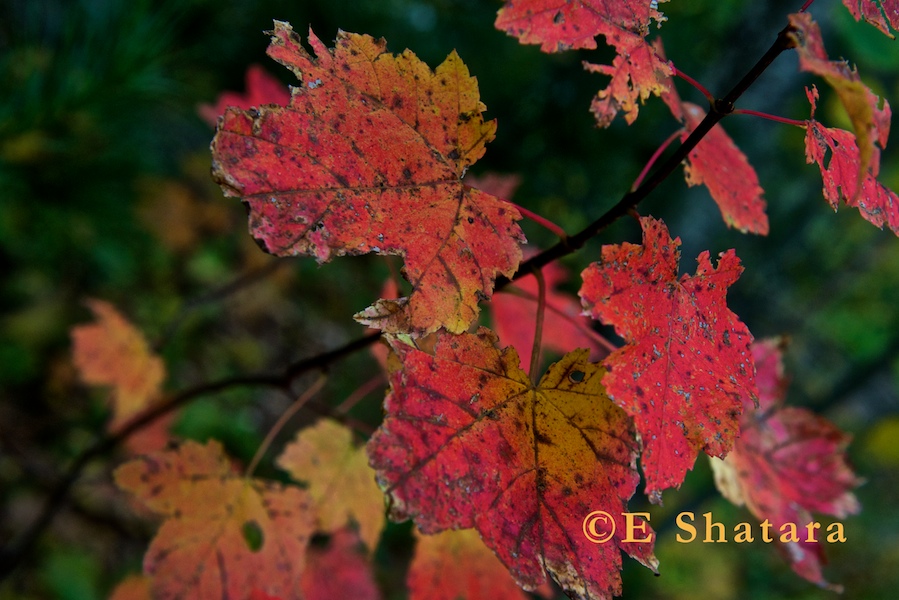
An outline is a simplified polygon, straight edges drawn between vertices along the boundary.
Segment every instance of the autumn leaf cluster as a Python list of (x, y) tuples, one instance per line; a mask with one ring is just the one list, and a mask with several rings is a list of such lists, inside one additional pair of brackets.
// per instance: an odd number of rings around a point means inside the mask
[[(727, 304), (727, 293), (744, 271), (735, 251), (699, 253), (694, 273), (681, 274), (681, 241), (660, 218), (637, 214), (643, 175), (615, 210), (636, 217), (641, 240), (606, 245), (580, 276), (578, 299), (557, 288), (568, 276), (553, 259), (584, 244), (511, 200), (514, 188), (465, 176), (497, 134), (497, 121), (486, 119), (476, 80), (455, 51), (433, 70), (409, 50), (392, 55), (383, 39), (341, 31), (330, 48), (311, 31), (304, 38), (287, 23), (275, 21), (267, 54), (297, 77), (289, 95), (258, 72), (251, 72), (251, 94), (205, 109), (210, 116), (221, 112), (212, 146), (213, 176), (227, 196), (238, 197), (248, 208), (250, 233), (267, 252), (280, 256), (310, 256), (321, 264), (342, 256), (373, 254), (399, 256), (403, 266), (391, 292), (354, 315), (357, 322), (379, 332), (390, 353), (381, 356), (388, 381), (383, 422), (364, 445), (347, 426), (325, 419), (301, 431), (274, 461), (289, 477), (286, 483), (263, 480), (231, 463), (217, 442), (134, 449), (140, 456), (116, 470), (116, 481), (162, 523), (145, 557), (143, 578), (127, 582), (146, 597), (328, 598), (377, 598), (370, 562), (386, 518), (414, 521), (420, 533), (407, 581), (413, 598), (436, 598), (448, 588), (465, 597), (516, 597), (522, 589), (547, 591), (548, 576), (572, 598), (607, 598), (621, 594), (622, 551), (654, 572), (660, 568), (652, 543), (625, 540), (623, 514), (641, 482), (649, 501), (660, 504), (665, 490), (678, 489), (702, 452), (712, 458), (721, 494), (762, 520), (801, 523), (817, 512), (843, 517), (860, 510), (851, 490), (860, 482), (844, 459), (848, 436), (805, 409), (784, 407), (779, 348), (757, 340)], [(679, 99), (675, 79), (690, 80), (649, 33), (666, 20), (655, 2), (508, 0), (498, 13), (495, 27), (548, 53), (595, 48), (600, 37), (616, 52), (611, 64), (584, 64), (585, 69), (608, 79), (588, 107), (603, 128), (619, 116), (633, 125), (643, 102), (660, 96), (678, 125), (667, 143), (682, 143), (685, 181), (706, 187), (728, 226), (745, 233), (768, 235), (765, 192), (751, 163), (718, 122), (735, 111), (738, 96), (711, 100), (708, 109)], [(899, 197), (876, 179), (891, 117), (889, 104), (866, 87), (853, 67), (830, 59), (810, 13), (790, 14), (774, 48), (798, 52), (800, 70), (819, 76), (834, 90), (848, 115), (854, 131), (826, 127), (815, 119), (818, 89), (806, 89), (811, 115), (802, 121), (764, 115), (805, 130), (806, 160), (821, 170), (824, 197), (835, 210), (843, 202), (873, 224), (899, 233)], [(109, 305), (94, 301), (98, 323), (74, 331), (76, 363), (85, 382), (113, 387), (114, 430), (158, 399), (165, 371), (140, 337)], [(800, 576), (826, 587), (821, 547), (786, 547), (787, 560)], [(893, 1), (847, 3), (850, 12), (889, 34), (899, 10)], [(618, 520), (613, 543), (596, 546), (580, 533), (582, 519), (593, 510), (606, 511)], [(546, 225), (561, 237), (557, 256), (529, 248), (519, 223), (524, 215)], [(488, 306), (496, 332), (480, 324), (481, 305)], [(541, 353), (562, 355), (541, 375)], [(595, 323), (614, 329), (618, 342), (601, 336)]]

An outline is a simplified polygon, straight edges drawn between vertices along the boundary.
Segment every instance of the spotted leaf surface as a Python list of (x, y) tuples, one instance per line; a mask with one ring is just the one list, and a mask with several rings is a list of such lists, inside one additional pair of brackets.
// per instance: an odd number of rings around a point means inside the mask
[[(875, 158), (863, 171), (862, 160), (855, 136), (850, 132), (840, 129), (825, 127), (812, 118), (807, 125), (805, 142), (807, 162), (818, 164), (823, 180), (823, 195), (835, 211), (839, 208), (841, 199), (848, 206), (857, 207), (863, 218), (881, 228), (885, 225), (899, 236), (899, 196), (877, 180), (879, 168), (879, 153), (875, 153)], [(818, 95), (816, 88), (806, 91), (811, 104), (813, 118)]]
[(614, 541), (594, 546), (581, 532), (584, 516), (597, 509), (620, 516), (639, 479), (635, 468), (636, 444), (628, 417), (606, 397), (601, 383), (603, 369), (588, 362), (586, 350), (572, 352), (550, 368), (537, 386), (523, 373), (514, 349), (499, 350), (495, 334), (482, 327), (477, 334), (450, 335), (439, 332), (433, 355), (394, 339), (392, 345), (403, 367), (390, 375), (391, 390), (385, 400), (386, 420), (368, 443), (369, 456), (383, 490), (389, 495), (394, 519), (413, 518), (424, 533), (474, 527), (523, 588), (533, 589), (544, 583), (546, 571), (574, 598), (605, 598), (620, 593), (621, 549), (651, 568), (658, 566), (650, 543), (624, 543), (621, 522)]
[(649, 216), (641, 219), (644, 243), (603, 246), (601, 262), (592, 264), (582, 273), (583, 283), (580, 293), (583, 305), (591, 316), (613, 326), (627, 344), (603, 360), (608, 372), (603, 382), (610, 397), (633, 417), (643, 445), (641, 460), (646, 478), (646, 491), (652, 501), (660, 502), (662, 489), (679, 486), (701, 450), (713, 456), (724, 456), (732, 447), (738, 429), (743, 397), (757, 398), (750, 344), (753, 339), (745, 325), (726, 306), (726, 292), (743, 270), (733, 250), (721, 254), (716, 268), (711, 265), (708, 251), (699, 256), (696, 274), (678, 277), (680, 238), (672, 239), (664, 223)]
[(825, 51), (819, 26), (808, 13), (790, 14), (790, 23), (794, 30), (793, 37), (800, 60), (800, 69), (821, 76), (836, 92), (851, 121), (855, 135), (859, 158), (858, 183), (861, 184), (865, 174), (870, 170), (876, 174), (879, 168), (879, 151), (886, 146), (889, 134), (891, 115), (889, 103), (875, 95), (861, 80), (856, 70), (845, 61), (830, 61)]
[(512, 205), (461, 183), (465, 170), (483, 155), (486, 143), (494, 138), (496, 122), (484, 120), (476, 82), (455, 52), (433, 71), (408, 50), (398, 57), (386, 51), (385, 41), (340, 31), (335, 48), (330, 51), (311, 31), (308, 40), (316, 56), (310, 56), (289, 24), (276, 22), (268, 54), (294, 72), (299, 81), (288, 107), (260, 107), (255, 111), (228, 110), (213, 141), (214, 175), (228, 195), (239, 196), (249, 205), (251, 232), (269, 252), (279, 255), (309, 255), (324, 263), (334, 256), (378, 253), (404, 256), (404, 275), (414, 287), (408, 298), (382, 300), (356, 315), (357, 321), (385, 331), (424, 334), (442, 327), (454, 332), (464, 331), (478, 315), (478, 300), (490, 297), (497, 274), (511, 276), (518, 267), (523, 236), (516, 222), (521, 216)]
[(712, 459), (716, 484), (723, 495), (738, 506), (746, 505), (750, 512), (761, 521), (768, 519), (776, 533), (784, 523), (796, 523), (800, 532), (800, 541), (784, 543), (783, 552), (797, 574), (823, 587), (838, 588), (825, 580), (822, 572), (824, 531), (817, 531), (818, 542), (807, 542), (806, 524), (813, 520), (811, 512), (824, 513), (841, 519), (860, 510), (859, 504), (851, 490), (860, 483), (848, 465), (845, 450), (850, 438), (830, 422), (807, 409), (783, 406), (783, 396), (786, 386), (779, 347), (769, 341), (752, 345), (761, 380), (768, 383), (761, 389), (759, 408), (747, 407), (741, 420), (741, 435), (731, 453), (724, 460)]
[(890, 30), (899, 30), (899, 0), (843, 0), (843, 3), (857, 21), (862, 20), (872, 24), (889, 37), (894, 37)]
[(274, 483), (246, 479), (234, 473), (219, 443), (211, 440), (206, 446), (189, 440), (177, 449), (145, 456), (125, 464), (115, 471), (115, 482), (164, 519), (144, 558), (144, 574), (151, 578), (152, 597), (158, 600), (246, 598), (255, 590), (286, 600), (300, 600), (299, 586), (305, 560), (306, 549), (313, 529), (313, 517), (308, 496), (303, 490)]

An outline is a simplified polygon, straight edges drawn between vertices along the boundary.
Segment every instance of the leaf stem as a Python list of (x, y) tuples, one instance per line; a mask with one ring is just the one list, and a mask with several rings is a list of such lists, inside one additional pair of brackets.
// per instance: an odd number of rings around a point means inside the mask
[(680, 70), (678, 69), (672, 64), (670, 68), (673, 68), (676, 76), (682, 79), (701, 92), (710, 103), (714, 103), (715, 99), (714, 95), (706, 88), (697, 81)]
[(671, 134), (659, 147), (653, 154), (645, 165), (629, 190), (632, 192), (639, 188), (646, 175), (661, 155), (675, 139), (676, 139), (684, 132), (684, 128), (680, 128)]
[(503, 200), (513, 206), (523, 215), (551, 232), (564, 241), (568, 237), (564, 230), (559, 226), (545, 218), (509, 200)]
[(542, 273), (542, 269), (536, 268), (533, 273), (538, 285), (537, 308), (536, 313), (534, 338), (529, 371), (532, 382), (536, 386), (539, 380), (539, 376), (538, 372), (540, 364), (540, 359), (546, 302), (546, 291), (545, 281)]
[[(522, 263), (512, 280), (525, 276), (535, 269), (546, 265), (583, 247), (586, 242), (600, 233), (640, 203), (673, 172), (713, 127), (724, 117), (733, 112), (736, 100), (749, 88), (780, 54), (795, 46), (789, 35), (792, 31), (792, 26), (788, 25), (781, 30), (769, 49), (765, 53), (724, 98), (715, 100), (706, 116), (677, 150), (659, 166), (652, 173), (638, 189), (628, 192), (613, 206), (597, 219), (581, 231)], [(495, 289), (500, 289), (509, 283), (509, 279), (499, 278), (496, 283)]]
[(754, 116), (777, 122), (791, 125), (805, 129), (808, 125), (808, 121), (791, 119), (758, 111), (747, 109), (735, 109), (732, 114), (741, 114)]
[(316, 394), (321, 390), (327, 380), (327, 374), (321, 373), (314, 383), (294, 402), (291, 405), (279, 418), (269, 431), (257, 450), (247, 467), (244, 474), (244, 478), (251, 478), (260, 461), (271, 445), (277, 435), (291, 418)]

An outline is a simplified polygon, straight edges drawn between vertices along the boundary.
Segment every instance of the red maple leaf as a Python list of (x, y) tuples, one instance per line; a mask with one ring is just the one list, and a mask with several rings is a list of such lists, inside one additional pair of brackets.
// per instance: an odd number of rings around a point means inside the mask
[[(741, 434), (732, 451), (723, 461), (712, 460), (716, 484), (724, 496), (739, 506), (745, 505), (760, 521), (767, 520), (771, 523), (774, 539), (779, 539), (781, 526), (788, 523), (797, 524), (799, 541), (786, 541), (781, 546), (794, 571), (801, 576), (823, 587), (840, 588), (827, 583), (821, 570), (825, 560), (823, 548), (819, 542), (808, 542), (806, 524), (812, 522), (811, 512), (819, 512), (841, 518), (859, 511), (858, 502), (850, 490), (860, 483), (846, 462), (845, 449), (851, 439), (827, 420), (804, 408), (782, 406), (786, 385), (779, 346), (774, 341), (752, 344), (760, 383), (759, 408), (748, 407), (741, 420)], [(815, 539), (821, 540), (825, 534), (819, 530)]]
[(658, 95), (665, 90), (665, 79), (673, 73), (670, 67), (645, 40), (651, 19), (661, 22), (665, 19), (652, 3), (639, 0), (508, 0), (498, 13), (495, 24), (497, 28), (517, 37), (522, 44), (540, 43), (543, 52), (556, 52), (574, 48), (596, 49), (595, 36), (604, 35), (607, 44), (615, 48), (616, 56), (611, 65), (584, 64), (589, 71), (609, 75), (612, 79), (607, 87), (599, 92), (590, 108), (601, 127), (607, 127), (619, 111), (624, 111), (626, 121), (631, 124), (639, 114), (637, 100), (643, 101), (652, 94)]
[[(386, 418), (367, 446), (381, 486), (391, 498), (391, 512), (395, 520), (412, 517), (425, 534), (453, 528), (475, 528), (523, 588), (533, 589), (544, 583), (546, 571), (574, 598), (604, 598), (620, 592), (621, 549), (652, 569), (658, 564), (652, 553), (652, 543), (624, 543), (625, 523), (621, 515), (639, 480), (635, 467), (636, 444), (628, 417), (603, 394), (601, 366), (587, 362), (586, 350), (572, 352), (550, 368), (537, 386), (531, 383), (512, 347), (499, 351), (495, 334), (482, 327), (476, 335), (438, 333), (433, 356), (393, 338), (392, 345), (403, 367), (390, 375), (391, 390), (385, 400)], [(582, 533), (583, 519), (595, 509), (604, 510), (615, 517), (617, 527), (613, 542), (594, 546)]]
[(518, 267), (523, 236), (516, 222), (521, 216), (513, 206), (460, 182), (467, 168), (483, 155), (486, 143), (494, 137), (496, 122), (484, 120), (476, 82), (454, 51), (434, 72), (409, 51), (397, 57), (387, 52), (385, 41), (342, 31), (332, 51), (310, 32), (309, 41), (317, 57), (308, 54), (289, 25), (276, 21), (269, 55), (294, 71), (301, 81), (287, 107), (261, 107), (256, 111), (227, 110), (213, 144), (214, 174), (228, 195), (241, 196), (249, 206), (251, 230), (269, 252), (280, 255), (308, 254), (323, 263), (333, 256), (378, 253), (404, 256), (404, 274), (414, 287), (408, 299), (382, 300), (355, 316), (358, 321), (386, 331), (422, 334), (443, 327), (456, 333), (465, 330), (478, 315), (478, 300), (490, 297), (497, 274), (511, 276)]
[(899, 0), (843, 0), (843, 3), (857, 21), (863, 19), (876, 27), (891, 38), (895, 37), (890, 33), (890, 29), (899, 30)]
[(522, 44), (540, 44), (543, 52), (557, 52), (569, 49), (596, 49), (595, 36), (600, 35), (608, 36), (616, 30), (638, 33), (642, 37), (647, 34), (650, 20), (654, 18), (660, 22), (664, 20), (663, 15), (648, 2), (636, 0), (508, 0), (498, 13), (494, 27), (517, 37)]
[[(689, 154), (684, 163), (686, 183), (691, 186), (705, 184), (721, 212), (726, 224), (741, 231), (764, 235), (770, 231), (766, 211), (766, 205), (756, 172), (745, 155), (736, 145), (720, 124), (716, 124)], [(707, 115), (698, 105), (681, 100), (673, 83), (669, 80), (667, 84), (668, 91), (661, 95), (676, 119), (683, 122), (685, 126), (680, 140), (685, 141)], [(656, 40), (655, 48), (659, 55), (664, 56), (660, 40)]]
[(647, 216), (641, 219), (644, 243), (603, 246), (602, 260), (583, 271), (582, 303), (593, 317), (613, 326), (627, 344), (606, 358), (604, 364), (609, 371), (603, 382), (610, 397), (633, 417), (643, 445), (642, 462), (649, 498), (660, 503), (662, 489), (681, 485), (687, 470), (692, 468), (699, 450), (714, 456), (723, 456), (731, 449), (738, 429), (743, 397), (757, 397), (750, 345), (752, 337), (745, 325), (726, 307), (726, 292), (743, 271), (733, 249), (721, 254), (717, 267), (712, 267), (707, 250), (699, 256), (696, 275), (678, 277), (680, 238), (672, 239), (664, 223)]
[(822, 41), (820, 29), (808, 13), (790, 14), (790, 23), (793, 30), (792, 36), (800, 59), (800, 69), (823, 77), (836, 92), (850, 119), (854, 130), (859, 153), (858, 183), (861, 183), (865, 173), (870, 168), (876, 173), (879, 168), (879, 150), (876, 144), (885, 149), (889, 134), (891, 115), (889, 103), (884, 99), (880, 108), (881, 99), (862, 83), (855, 68), (850, 68), (846, 61), (829, 61)]
[[(863, 218), (881, 228), (886, 225), (899, 236), (899, 196), (876, 180), (879, 169), (879, 153), (875, 146), (875, 155), (866, 169), (862, 170), (862, 161), (855, 137), (851, 132), (825, 127), (812, 118), (808, 122), (806, 133), (806, 159), (808, 163), (817, 163), (824, 183), (823, 194), (834, 210), (838, 209), (841, 199), (849, 206), (858, 208)], [(818, 96), (817, 88), (813, 88), (806, 92), (812, 107), (813, 118)]]
[(253, 64), (248, 67), (245, 76), (245, 92), (241, 94), (236, 92), (223, 92), (218, 98), (215, 104), (204, 104), (200, 106), (198, 111), (201, 117), (210, 125), (215, 126), (219, 117), (223, 115), (229, 107), (248, 109), (270, 104), (285, 105), (289, 102), (290, 94), (286, 86), (258, 65)]

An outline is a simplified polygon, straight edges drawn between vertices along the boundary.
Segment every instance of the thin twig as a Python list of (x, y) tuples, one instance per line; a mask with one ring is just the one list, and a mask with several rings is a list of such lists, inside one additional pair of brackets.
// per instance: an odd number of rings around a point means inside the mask
[(277, 435), (291, 418), (317, 393), (321, 390), (327, 380), (327, 377), (323, 372), (314, 383), (285, 411), (271, 428), (257, 450), (245, 471), (244, 478), (251, 478), (255, 470), (262, 458), (269, 448)]
[(373, 333), (350, 342), (339, 348), (295, 362), (284, 369), (283, 373), (238, 376), (207, 383), (183, 390), (167, 397), (157, 404), (147, 409), (115, 432), (101, 437), (75, 457), (62, 479), (48, 497), (38, 517), (19, 537), (17, 541), (0, 550), (0, 582), (7, 577), (31, 550), (38, 539), (60, 509), (70, 490), (88, 464), (95, 458), (109, 452), (135, 432), (147, 426), (165, 414), (198, 398), (236, 387), (251, 386), (273, 387), (293, 396), (291, 385), (299, 375), (315, 369), (324, 369), (341, 358), (369, 345), (381, 337), (379, 333)]
[(535, 386), (539, 380), (539, 373), (540, 357), (542, 345), (542, 339), (546, 301), (546, 297), (545, 280), (542, 273), (542, 270), (538, 268), (533, 273), (538, 285), (537, 306), (535, 322), (535, 330), (529, 371), (532, 382)]

